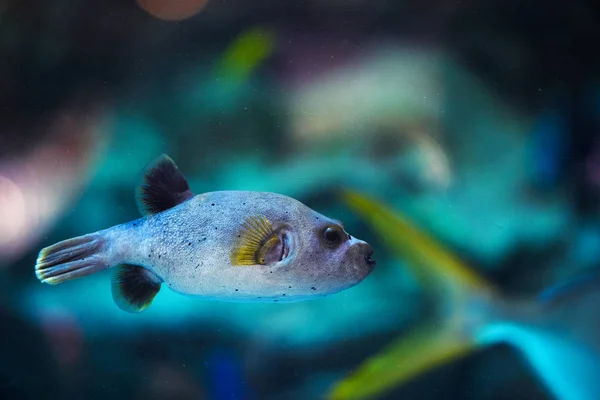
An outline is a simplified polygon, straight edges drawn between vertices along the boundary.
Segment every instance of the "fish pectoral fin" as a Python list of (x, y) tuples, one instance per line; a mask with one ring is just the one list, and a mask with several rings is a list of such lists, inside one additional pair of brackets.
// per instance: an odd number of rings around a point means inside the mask
[(283, 245), (280, 238), (277, 233), (273, 228), (270, 222), (266, 217), (260, 215), (256, 215), (247, 218), (241, 226), (237, 241), (231, 253), (230, 261), (232, 266), (242, 266), (265, 265), (271, 260), (271, 253)]
[(335, 385), (327, 396), (327, 400), (368, 399), (376, 397), (396, 386), (406, 382), (426, 371), (467, 354), (476, 347), (474, 342), (464, 337), (462, 333), (453, 326), (439, 326), (435, 324), (426, 324), (415, 329), (410, 333), (396, 340), (378, 354), (365, 362), (353, 373)]
[(113, 298), (118, 307), (127, 312), (136, 313), (143, 311), (149, 306), (160, 289), (162, 281), (156, 275), (146, 268), (134, 265), (124, 264), (116, 267), (111, 278), (111, 287)]
[(140, 212), (144, 216), (158, 213), (164, 211), (188, 200), (194, 196), (184, 175), (182, 174), (173, 160), (165, 154), (163, 154), (149, 164), (146, 168), (142, 183), (137, 187), (136, 198)]

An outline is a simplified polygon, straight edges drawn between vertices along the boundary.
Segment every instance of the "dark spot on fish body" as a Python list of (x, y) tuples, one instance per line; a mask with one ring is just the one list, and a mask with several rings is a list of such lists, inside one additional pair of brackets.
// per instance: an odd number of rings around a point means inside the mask
[(284, 294), (283, 292), (282, 296), (286, 296), (285, 292)]
[(311, 287), (311, 290), (318, 290), (314, 287)]
[(238, 292), (238, 289), (235, 289), (236, 292)]
[(276, 300), (275, 298), (274, 302), (278, 302), (277, 298)]
[(211, 206), (215, 206), (215, 203), (212, 203)]
[(287, 287), (291, 289), (292, 287), (293, 286), (289, 286)]
[(188, 246), (191, 246), (191, 242), (188, 242)]

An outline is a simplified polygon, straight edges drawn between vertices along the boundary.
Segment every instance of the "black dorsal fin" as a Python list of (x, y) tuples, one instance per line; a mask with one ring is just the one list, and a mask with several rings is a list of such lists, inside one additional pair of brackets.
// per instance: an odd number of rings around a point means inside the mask
[(149, 215), (159, 213), (175, 206), (193, 197), (193, 194), (184, 175), (182, 174), (173, 160), (165, 154), (163, 154), (149, 164), (146, 169), (142, 183), (139, 186), (136, 195), (139, 209), (142, 215)]
[(150, 305), (155, 296), (159, 292), (162, 281), (156, 275), (149, 270), (139, 266), (127, 264), (116, 266), (111, 279), (111, 286), (113, 298), (118, 307), (127, 312), (136, 313), (143, 311)]

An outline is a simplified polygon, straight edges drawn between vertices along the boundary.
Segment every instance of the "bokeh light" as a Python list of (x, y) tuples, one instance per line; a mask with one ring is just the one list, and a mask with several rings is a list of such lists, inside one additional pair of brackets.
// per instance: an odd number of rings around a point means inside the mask
[(150, 14), (159, 19), (169, 21), (180, 21), (192, 17), (198, 13), (208, 4), (208, 0), (136, 0), (140, 7)]
[(2, 253), (2, 249), (11, 245), (15, 238), (19, 237), (26, 221), (26, 210), (24, 198), (22, 192), (16, 184), (8, 178), (0, 175), (0, 232), (3, 232), (0, 236), (0, 254)]

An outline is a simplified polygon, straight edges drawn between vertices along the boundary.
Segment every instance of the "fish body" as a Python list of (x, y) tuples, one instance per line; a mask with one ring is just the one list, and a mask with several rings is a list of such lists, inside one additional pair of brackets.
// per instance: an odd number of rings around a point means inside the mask
[[(272, 298), (281, 301), (290, 301), (338, 291), (363, 278), (366, 271), (360, 264), (369, 265), (365, 262), (364, 243), (354, 238), (348, 240), (348, 247), (355, 246), (348, 256), (356, 256), (355, 261), (349, 257), (348, 263), (332, 269), (334, 260), (328, 259), (329, 254), (312, 253), (312, 257), (298, 257), (295, 253), (284, 263), (258, 268), (242, 268), (231, 264), (231, 249), (236, 247), (239, 239), (241, 222), (246, 216), (261, 215), (269, 220), (294, 226), (295, 230), (311, 232), (319, 227), (339, 223), (312, 210), (296, 200), (276, 193), (239, 191), (220, 191), (197, 195), (185, 202), (166, 211), (107, 230), (105, 236), (116, 257), (110, 264), (120, 264), (124, 263), (144, 266), (168, 285), (170, 289), (180, 293), (224, 300), (260, 300)], [(310, 243), (310, 238), (290, 233), (290, 247), (308, 248), (319, 243)], [(323, 269), (329, 272), (323, 276)]]
[(397, 339), (380, 352), (367, 360), (348, 376), (336, 384), (328, 395), (328, 399), (366, 399), (375, 398), (394, 387), (405, 383), (425, 372), (482, 348), (499, 343), (506, 343), (519, 351), (550, 396), (559, 400), (600, 400), (600, 289), (600, 273), (596, 273), (551, 287), (538, 296), (516, 299), (503, 294), (447, 250), (411, 223), (399, 213), (391, 210), (374, 200), (349, 191), (345, 197), (348, 204), (363, 217), (386, 242), (394, 252), (405, 260), (425, 288), (435, 295), (439, 306), (438, 312), (411, 332)]
[(35, 272), (41, 281), (55, 284), (113, 267), (112, 290), (117, 305), (128, 311), (137, 312), (147, 308), (163, 282), (175, 292), (208, 299), (230, 301), (297, 301), (335, 293), (355, 285), (373, 270), (372, 248), (365, 242), (350, 236), (339, 222), (316, 212), (295, 199), (277, 193), (241, 191), (219, 191), (194, 195), (173, 161), (164, 155), (151, 165), (138, 192), (138, 201), (145, 217), (90, 234), (60, 242), (41, 251)]

